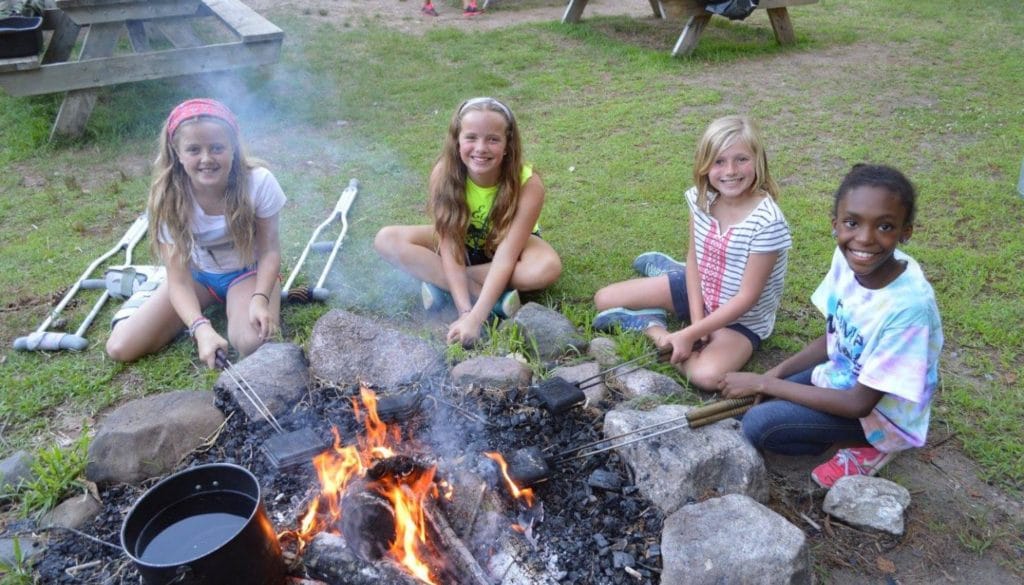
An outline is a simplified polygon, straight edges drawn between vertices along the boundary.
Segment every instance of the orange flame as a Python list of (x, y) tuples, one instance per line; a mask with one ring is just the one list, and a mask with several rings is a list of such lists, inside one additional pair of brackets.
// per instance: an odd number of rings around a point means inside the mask
[(532, 508), (534, 501), (534, 494), (532, 488), (522, 488), (518, 487), (508, 474), (508, 466), (505, 460), (501, 454), (496, 452), (485, 452), (486, 456), (498, 463), (504, 480), (510, 492), (514, 498), (522, 500), (528, 508)]
[[(320, 493), (299, 521), (299, 527), (293, 534), (298, 538), (300, 548), (309, 543), (317, 533), (324, 531), (337, 533), (342, 513), (340, 503), (347, 487), (355, 479), (364, 477), (367, 471), (375, 462), (395, 455), (394, 449), (401, 441), (401, 429), (396, 425), (389, 426), (379, 418), (376, 408), (376, 396), (372, 390), (361, 386), (360, 393), (361, 402), (352, 399), (355, 416), (363, 423), (366, 433), (356, 440), (357, 446), (343, 446), (337, 429), (332, 429), (334, 443), (332, 448), (316, 456), (313, 461), (320, 483)], [(436, 585), (430, 565), (422, 559), (435, 551), (428, 541), (423, 503), (427, 496), (436, 496), (438, 488), (434, 484), (435, 466), (420, 473), (404, 478), (385, 476), (373, 483), (375, 489), (390, 502), (395, 514), (396, 539), (389, 547), (389, 554), (417, 579), (431, 585)]]

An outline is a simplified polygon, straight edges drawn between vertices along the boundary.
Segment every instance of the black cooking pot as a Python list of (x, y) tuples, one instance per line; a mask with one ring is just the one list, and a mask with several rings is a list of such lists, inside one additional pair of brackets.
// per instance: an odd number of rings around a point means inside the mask
[(193, 467), (168, 477), (149, 489), (136, 503), (125, 519), (121, 532), (121, 546), (136, 565), (146, 585), (282, 585), (285, 581), (285, 570), (280, 547), (273, 528), (266, 515), (257, 479), (247, 469), (231, 464), (211, 464)]

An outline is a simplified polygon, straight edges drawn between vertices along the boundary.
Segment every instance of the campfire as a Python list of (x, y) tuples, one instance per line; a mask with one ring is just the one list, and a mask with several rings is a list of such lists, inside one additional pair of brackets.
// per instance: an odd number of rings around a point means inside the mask
[[(228, 460), (251, 470), (263, 487), (267, 514), (278, 533), (290, 575), (333, 585), (362, 585), (371, 583), (504, 585), (611, 584), (627, 570), (612, 563), (630, 554), (644, 576), (637, 584), (656, 583), (661, 516), (626, 482), (604, 480), (628, 476), (614, 452), (582, 460), (546, 474), (541, 481), (521, 481), (516, 472), (523, 467), (516, 454), (544, 445), (556, 451), (599, 439), (600, 428), (585, 409), (573, 409), (557, 417), (526, 400), (526, 390), (495, 392), (487, 389), (457, 388), (440, 378), (385, 390), (359, 385), (335, 386), (320, 380), (303, 404), (279, 420), (286, 429), (308, 428), (319, 437), (333, 437), (333, 444), (304, 465), (283, 470), (269, 462), (262, 448), (275, 431), (244, 416), (227, 390), (217, 389), (217, 405), (229, 418), (213, 449), (194, 453), (185, 466)], [(133, 582), (133, 569), (109, 580), (121, 562), (108, 549), (71, 537), (52, 544), (41, 573), (58, 585)], [(92, 531), (103, 539), (114, 540), (124, 511), (143, 491), (133, 486), (113, 486), (106, 491), (105, 509)], [(99, 559), (95, 576), (92, 580), (63, 573), (62, 558)]]
[(436, 579), (437, 568), (444, 563), (434, 544), (429, 540), (424, 505), (426, 498), (439, 498), (447, 482), (435, 482), (436, 465), (402, 452), (401, 429), (396, 425), (387, 425), (378, 416), (376, 394), (364, 385), (360, 390), (360, 400), (351, 400), (356, 419), (364, 425), (366, 432), (356, 437), (356, 445), (344, 446), (337, 428), (333, 428), (334, 442), (332, 448), (316, 456), (312, 461), (322, 488), (300, 521), (298, 530), (281, 533), (280, 538), (296, 537), (301, 551), (319, 532), (339, 533), (347, 539), (365, 561), (375, 561), (387, 554), (412, 576), (424, 583), (439, 585)]

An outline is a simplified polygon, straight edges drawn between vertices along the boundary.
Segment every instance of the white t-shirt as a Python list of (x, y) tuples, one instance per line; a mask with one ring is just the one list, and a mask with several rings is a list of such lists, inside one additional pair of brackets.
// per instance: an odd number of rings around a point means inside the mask
[(892, 452), (924, 445), (930, 416), (931, 399), (938, 383), (938, 362), (943, 342), (941, 322), (933, 290), (916, 261), (897, 249), (894, 257), (907, 263), (903, 274), (882, 289), (867, 289), (860, 285), (837, 247), (829, 271), (810, 299), (825, 317), (828, 361), (816, 367), (811, 375), (814, 386), (845, 390), (859, 383), (885, 393), (870, 414), (860, 419), (869, 443), (881, 451)]
[[(190, 228), (196, 242), (190, 260), (191, 268), (206, 272), (222, 274), (242, 269), (246, 266), (238, 255), (223, 215), (207, 215), (193, 199), (193, 215)], [(276, 179), (268, 169), (257, 167), (250, 171), (249, 186), (249, 196), (254, 208), (256, 217), (260, 219), (269, 218), (280, 212), (286, 201), (286, 197)], [(171, 243), (172, 241), (166, 227), (162, 225), (160, 237), (161, 243)], [(261, 251), (257, 249), (254, 254), (258, 257)]]
[[(738, 294), (749, 255), (760, 253), (778, 253), (777, 258), (762, 293), (754, 305), (736, 321), (764, 339), (771, 334), (782, 295), (788, 259), (788, 250), (792, 244), (790, 229), (780, 208), (771, 197), (764, 197), (744, 220), (722, 231), (717, 220), (697, 205), (697, 188), (692, 186), (685, 195), (694, 225), (695, 250), (703, 298), (707, 312), (712, 312)], [(717, 194), (708, 192), (709, 199), (713, 202)]]

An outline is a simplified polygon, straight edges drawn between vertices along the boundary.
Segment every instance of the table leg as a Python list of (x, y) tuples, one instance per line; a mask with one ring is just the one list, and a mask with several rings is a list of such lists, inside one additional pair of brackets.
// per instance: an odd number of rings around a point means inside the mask
[(775, 36), (776, 40), (780, 45), (793, 44), (796, 42), (795, 33), (786, 7), (772, 8), (767, 9), (768, 14)]
[(672, 51), (671, 55), (675, 57), (680, 55), (685, 56), (692, 53), (699, 41), (701, 35), (704, 29), (711, 18), (711, 14), (701, 14), (689, 17), (685, 26)]
[(562, 23), (578, 23), (581, 17), (581, 15), (588, 1), (589, 0), (570, 0), (562, 19)]
[(660, 0), (649, 0), (650, 5), (656, 18), (665, 18), (662, 8)]
[[(98, 90), (94, 89), (70, 90), (65, 96), (50, 135), (51, 140), (56, 136), (66, 136), (75, 137), (81, 135), (95, 104)], [(85, 38), (79, 60), (107, 57), (112, 55), (123, 28), (123, 21), (114, 23), (99, 23), (90, 25)]]
[(42, 64), (67, 61), (73, 49), (81, 27), (75, 23), (62, 11), (50, 11), (48, 17), (53, 18), (55, 22), (54, 30), (42, 60)]
[(129, 20), (126, 23), (130, 43), (134, 52), (139, 53), (149, 52), (151, 48), (148, 35), (146, 31), (144, 21), (138, 20)]

